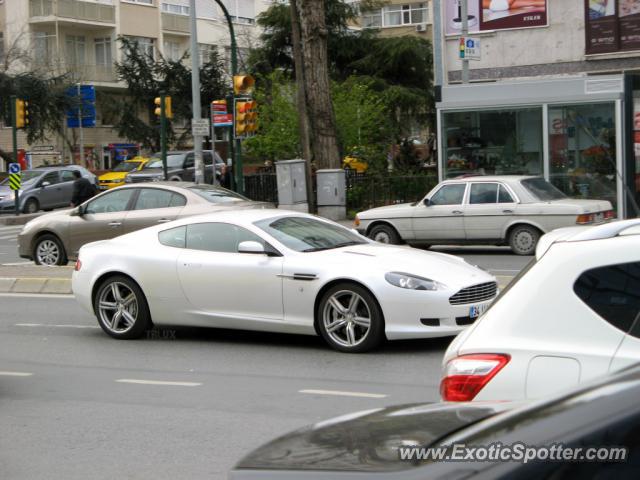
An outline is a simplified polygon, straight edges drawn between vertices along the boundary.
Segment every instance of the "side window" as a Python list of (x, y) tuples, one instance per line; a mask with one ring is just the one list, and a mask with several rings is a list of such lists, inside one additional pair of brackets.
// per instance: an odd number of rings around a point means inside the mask
[(190, 153), (186, 155), (185, 165), (184, 168), (189, 168), (194, 167), (194, 154), (192, 153)]
[(50, 182), (48, 183), (52, 185), (60, 183), (59, 173), (57, 171), (55, 172), (51, 172), (46, 174), (43, 178), (41, 182), (41, 184), (45, 182)]
[(64, 170), (60, 172), (61, 180), (63, 182), (68, 182), (76, 180), (72, 170)]
[(512, 196), (508, 191), (503, 185), (500, 185), (498, 195), (498, 203), (515, 203), (515, 201)]
[(185, 248), (186, 242), (186, 234), (187, 226), (182, 226), (159, 232), (158, 237), (161, 244), (172, 247), (181, 248)]
[(135, 205), (134, 210), (139, 210), (163, 208), (169, 207), (173, 196), (173, 192), (154, 188), (141, 188)]
[(496, 203), (498, 195), (498, 184), (488, 183), (472, 183), (470, 189), (469, 204), (492, 204)]
[(173, 193), (169, 205), (169, 207), (178, 207), (186, 205), (186, 198), (182, 195), (177, 193)]
[(446, 185), (439, 189), (430, 199), (432, 205), (457, 205), (462, 204), (463, 199), (466, 186), (466, 184), (454, 184), (450, 185)]
[(640, 312), (640, 262), (612, 265), (588, 270), (579, 276), (574, 285), (574, 292), (585, 304), (610, 324), (623, 331), (628, 332), (633, 322)]
[(186, 248), (190, 249), (216, 252), (237, 253), (239, 243), (248, 240), (256, 241), (262, 244), (264, 243), (262, 239), (248, 230), (234, 225), (223, 223), (201, 223), (188, 225), (186, 239)]
[(207, 151), (203, 152), (203, 160), (205, 165), (212, 165), (213, 161), (213, 157), (211, 153), (212, 152), (205, 152)]
[(128, 189), (117, 190), (103, 195), (88, 203), (85, 212), (87, 214), (94, 214), (116, 212), (125, 211), (135, 189), (127, 188)]

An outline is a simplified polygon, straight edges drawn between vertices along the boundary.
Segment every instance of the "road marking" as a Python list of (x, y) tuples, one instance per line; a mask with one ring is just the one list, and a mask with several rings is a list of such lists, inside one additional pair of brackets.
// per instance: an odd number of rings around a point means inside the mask
[(24, 372), (16, 372), (4, 371), (0, 371), (0, 376), (7, 376), (26, 377), (34, 375), (32, 374), (34, 373)]
[(97, 329), (101, 327), (92, 325), (86, 325), (64, 324), (49, 324), (27, 323), (18, 323), (14, 326), (29, 327), (45, 327), (68, 328), (75, 328), (82, 329), (86, 328)]
[(139, 384), (148, 385), (155, 385), (178, 386), (183, 386), (190, 387), (201, 386), (203, 383), (195, 382), (190, 382), (168, 381), (157, 381), (153, 380), (133, 379), (118, 379), (114, 382), (121, 383)]
[(339, 391), (327, 390), (304, 389), (299, 391), (299, 393), (310, 394), (324, 395), (341, 396), (356, 397), (371, 398), (385, 398), (388, 396), (384, 394), (377, 394), (358, 392)]
[(32, 261), (23, 261), (19, 262), (15, 262), (7, 263), (3, 263), (2, 266), (13, 266), (30, 265), (34, 265), (34, 262)]
[(502, 273), (518, 273), (522, 270), (511, 270), (493, 269), (489, 269), (490, 272), (495, 273), (501, 272)]
[(21, 293), (0, 293), (0, 297), (30, 298), (51, 299), (75, 299), (75, 296), (71, 294), (43, 294)]
[(9, 235), (4, 235), (0, 236), (0, 240), (9, 240), (9, 239), (13, 240), (17, 240), (17, 236), (16, 234), (13, 234)]

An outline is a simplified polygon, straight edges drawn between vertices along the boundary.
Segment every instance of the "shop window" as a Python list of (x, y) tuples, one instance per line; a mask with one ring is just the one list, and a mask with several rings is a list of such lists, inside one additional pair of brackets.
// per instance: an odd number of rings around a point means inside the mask
[(530, 108), (529, 109), (449, 112), (443, 114), (444, 169), (445, 177), (450, 178), (465, 174), (516, 174), (541, 175), (543, 158), (542, 147), (542, 108)]
[(616, 154), (615, 150), (616, 140), (615, 107), (613, 103), (549, 106), (549, 140), (550, 182), (571, 198), (592, 198), (610, 201), (615, 208), (617, 202), (616, 187)]

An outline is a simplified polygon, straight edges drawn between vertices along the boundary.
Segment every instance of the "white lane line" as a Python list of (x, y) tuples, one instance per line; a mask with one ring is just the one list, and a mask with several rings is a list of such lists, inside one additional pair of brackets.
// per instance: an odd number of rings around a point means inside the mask
[(341, 396), (356, 397), (371, 398), (385, 398), (388, 396), (384, 394), (377, 394), (358, 392), (341, 391), (325, 390), (305, 389), (303, 390), (299, 390), (299, 393), (310, 394), (324, 395)]
[(148, 385), (154, 385), (177, 386), (181, 386), (190, 387), (201, 386), (203, 383), (195, 382), (190, 382), (168, 381), (161, 381), (138, 379), (118, 379), (114, 382), (121, 383), (137, 384)]
[(29, 327), (44, 327), (67, 328), (72, 328), (83, 329), (87, 328), (94, 329), (99, 329), (99, 326), (89, 325), (62, 324), (49, 324), (27, 323), (18, 323), (14, 326)]
[(75, 299), (74, 294), (41, 294), (19, 293), (0, 293), (0, 297), (28, 298), (49, 299)]
[(26, 377), (34, 375), (32, 374), (34, 373), (24, 372), (16, 372), (4, 371), (0, 371), (0, 376), (7, 376)]
[(17, 240), (17, 238), (16, 234), (11, 234), (13, 235), (4, 235), (0, 236), (0, 240), (9, 240), (9, 239), (13, 240), (13, 239)]
[(3, 263), (2, 266), (12, 266), (31, 265), (35, 265), (33, 261), (19, 261), (21, 262), (17, 262)]

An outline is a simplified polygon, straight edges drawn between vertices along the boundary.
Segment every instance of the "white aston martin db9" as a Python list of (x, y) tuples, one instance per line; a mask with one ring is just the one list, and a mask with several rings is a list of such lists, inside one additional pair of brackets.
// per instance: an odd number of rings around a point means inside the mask
[(374, 242), (338, 224), (314, 216), (280, 210), (266, 209), (217, 213), (191, 217), (152, 227), (109, 240), (90, 243), (81, 248), (73, 277), (73, 290), (76, 298), (85, 309), (95, 314), (102, 329), (113, 338), (127, 339), (139, 337), (153, 325), (187, 325), (319, 335), (334, 349), (347, 352), (361, 352), (373, 349), (385, 339), (424, 338), (455, 335), (485, 311), (498, 292), (494, 277), (454, 256)]

